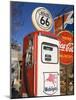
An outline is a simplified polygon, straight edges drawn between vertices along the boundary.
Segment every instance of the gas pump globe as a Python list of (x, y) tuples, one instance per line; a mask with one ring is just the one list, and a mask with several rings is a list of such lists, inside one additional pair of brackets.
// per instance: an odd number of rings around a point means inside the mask
[(56, 36), (53, 34), (49, 32), (39, 31), (35, 32), (34, 32), (26, 36), (25, 35), (23, 46), (23, 63), (22, 74), (23, 72), (22, 77), (22, 94), (27, 93), (29, 97), (30, 96), (47, 96), (60, 95), (60, 70), (59, 53), (59, 41), (58, 41)]

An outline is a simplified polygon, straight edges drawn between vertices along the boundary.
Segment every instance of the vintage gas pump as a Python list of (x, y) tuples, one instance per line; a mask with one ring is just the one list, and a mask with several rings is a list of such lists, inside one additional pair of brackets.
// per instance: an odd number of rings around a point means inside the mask
[(58, 41), (56, 36), (50, 32), (38, 31), (36, 32), (34, 32), (24, 37), (23, 48), (23, 60), (22, 77), (22, 94), (27, 93), (28, 96), (47, 96), (60, 95), (60, 70), (59, 53), (59, 41)]

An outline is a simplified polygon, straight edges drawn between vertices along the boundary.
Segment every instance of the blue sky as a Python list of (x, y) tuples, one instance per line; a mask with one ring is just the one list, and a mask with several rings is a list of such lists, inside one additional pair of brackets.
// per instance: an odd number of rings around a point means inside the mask
[[(11, 41), (12, 39), (12, 38), (17, 41), (17, 43), (21, 44), (22, 45), (23, 44), (23, 40), (24, 36), (25, 36), (30, 33), (36, 31), (36, 30), (33, 25), (32, 23), (31, 14), (32, 16), (32, 11), (37, 7), (44, 7), (48, 9), (51, 13), (53, 18), (55, 18), (55, 17), (65, 13), (69, 11), (73, 10), (73, 6), (69, 5), (65, 5), (51, 4), (47, 4), (37, 3), (33, 3), (19, 2), (14, 2), (12, 1), (10, 5), (10, 9), (11, 7), (10, 11), (11, 17), (11, 22), (10, 20), (11, 24), (10, 22), (11, 30)], [(51, 30), (53, 33), (54, 26), (53, 29)]]

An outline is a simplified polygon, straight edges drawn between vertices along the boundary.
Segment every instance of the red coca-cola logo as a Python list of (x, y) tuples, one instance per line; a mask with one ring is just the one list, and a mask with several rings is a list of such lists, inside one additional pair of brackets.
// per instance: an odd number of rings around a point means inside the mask
[(74, 53), (72, 52), (74, 52), (73, 48), (74, 50), (73, 41), (73, 37), (72, 33), (69, 33), (71, 32), (64, 30), (66, 31), (62, 31), (58, 33), (58, 36), (60, 44), (59, 48), (60, 50), (60, 63), (64, 64), (68, 64), (66, 65), (73, 63), (73, 59)]

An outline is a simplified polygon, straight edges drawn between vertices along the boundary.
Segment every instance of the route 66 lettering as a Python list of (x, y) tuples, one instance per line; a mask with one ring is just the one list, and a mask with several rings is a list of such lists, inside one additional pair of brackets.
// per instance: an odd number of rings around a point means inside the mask
[(42, 16), (40, 20), (40, 22), (43, 26), (45, 24), (47, 26), (51, 25), (50, 24), (49, 20), (48, 22), (48, 17), (45, 21), (44, 16)]

